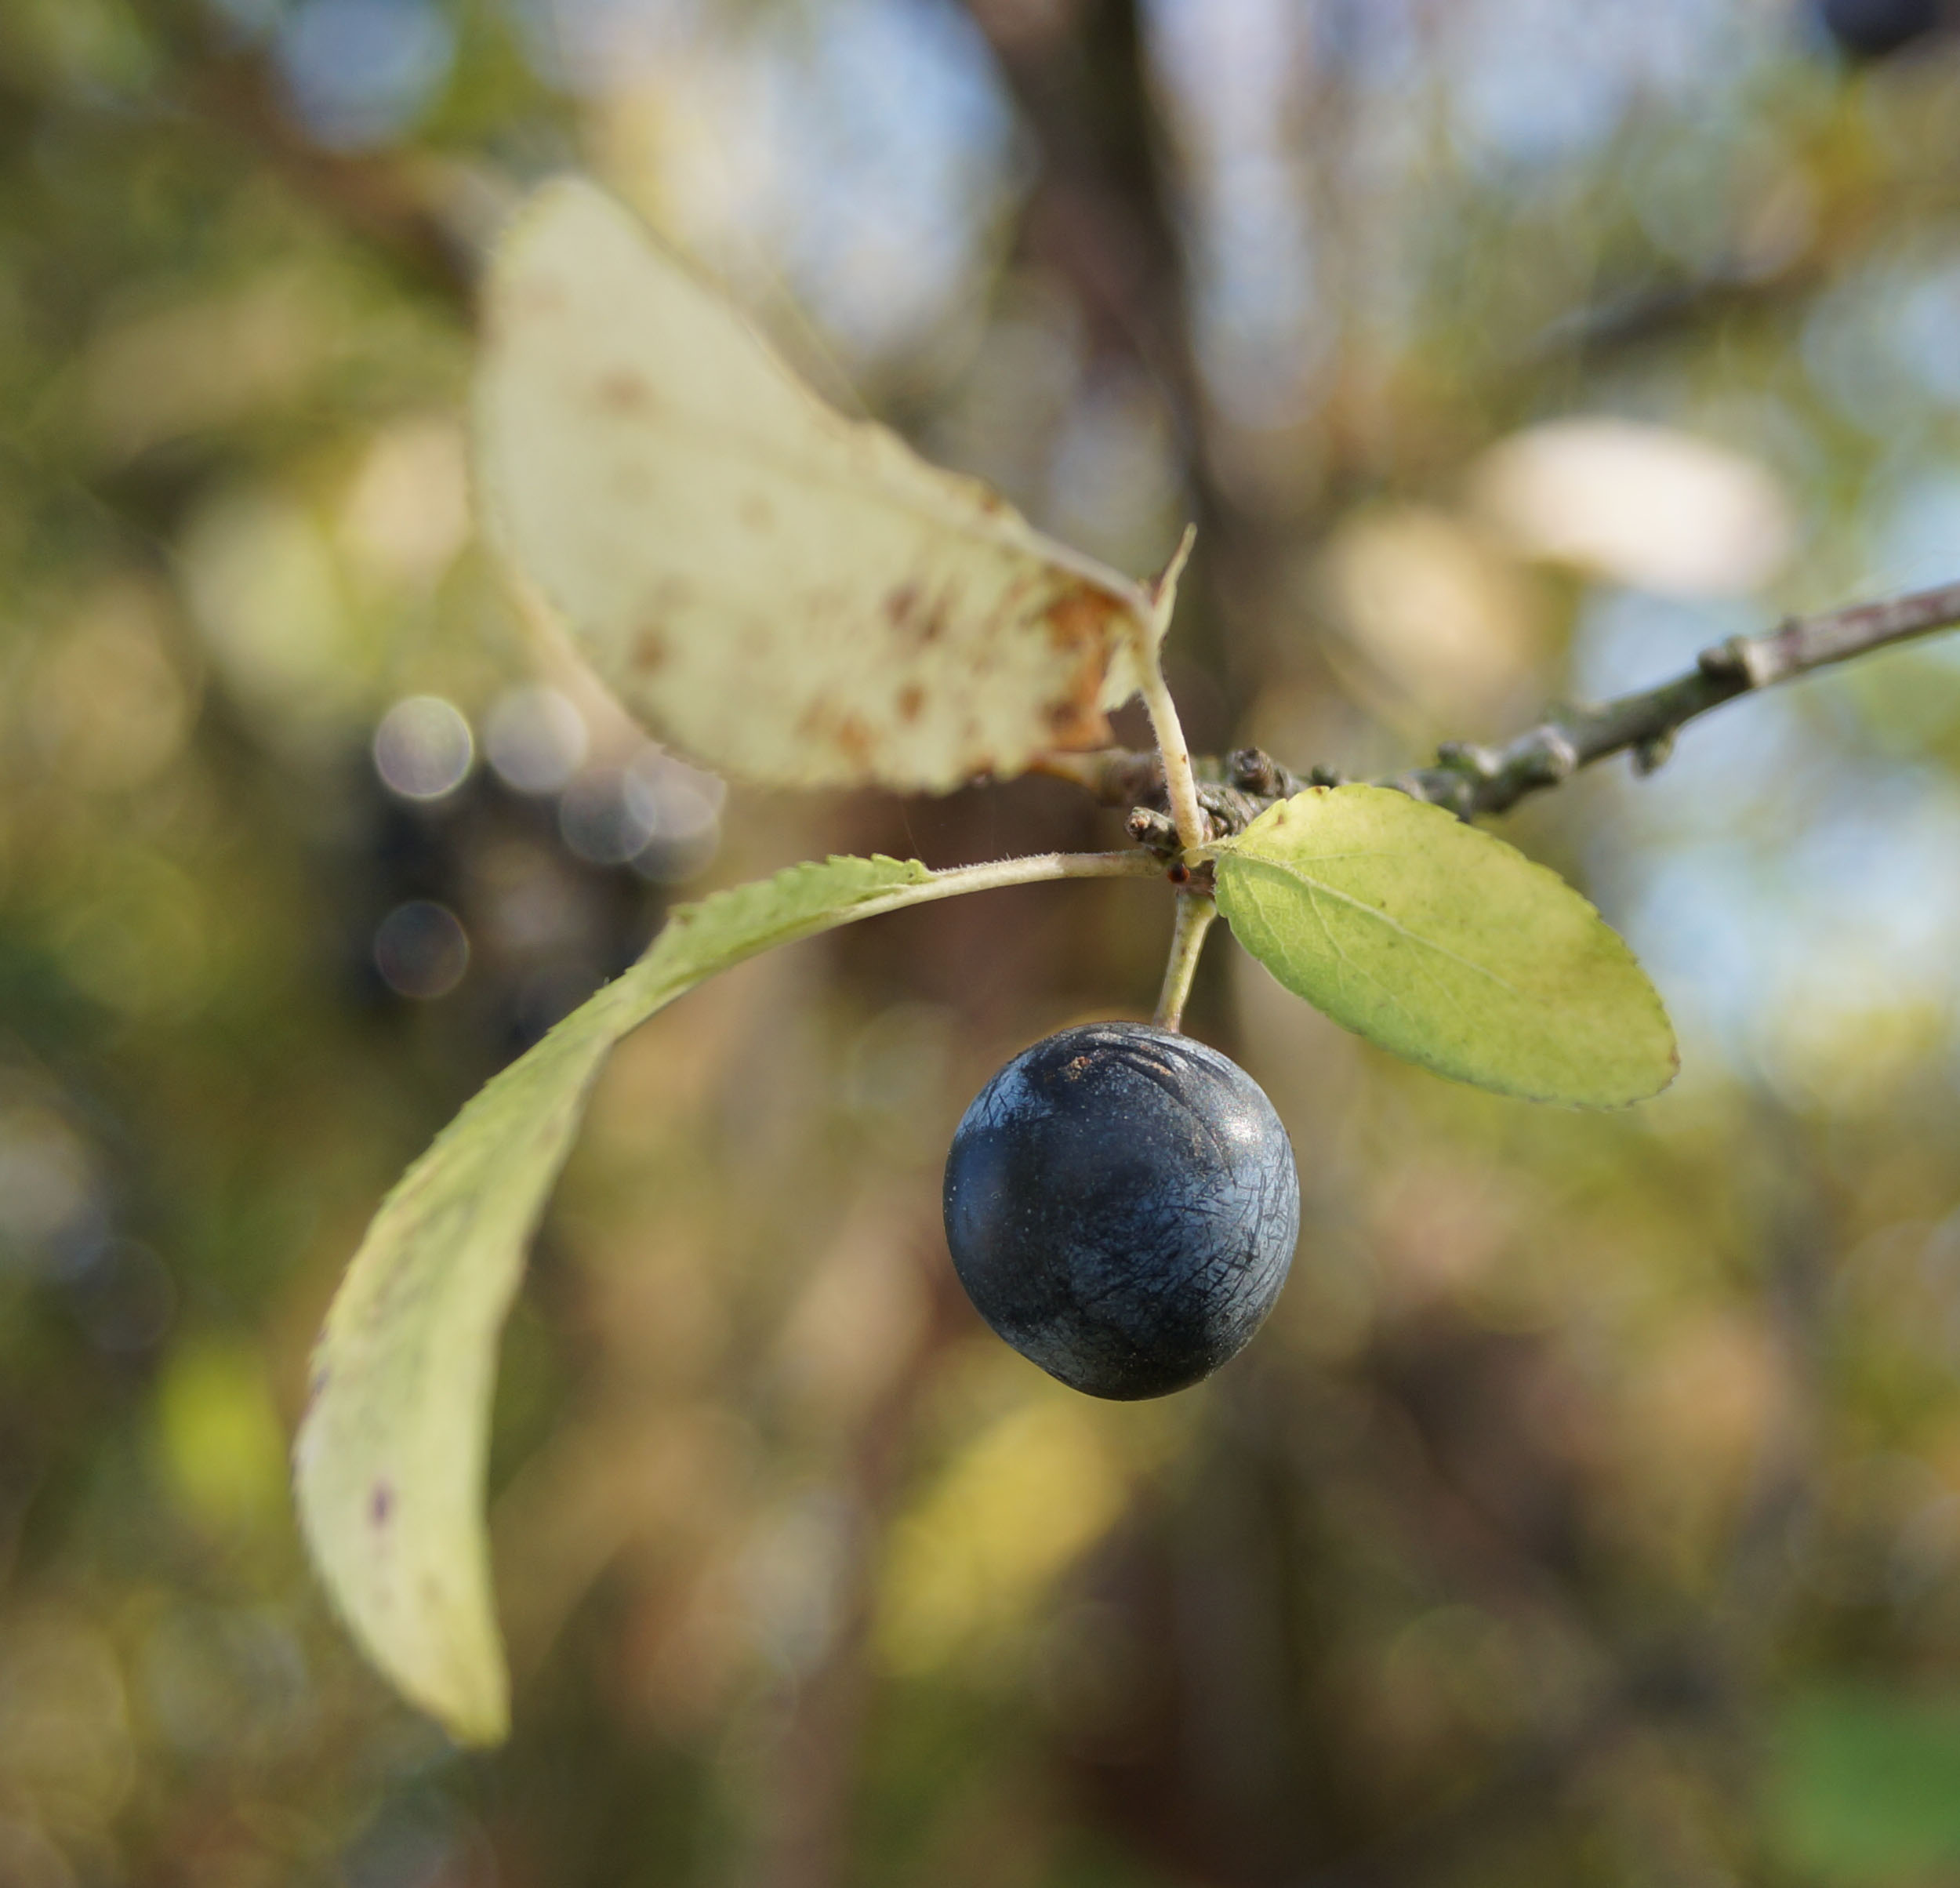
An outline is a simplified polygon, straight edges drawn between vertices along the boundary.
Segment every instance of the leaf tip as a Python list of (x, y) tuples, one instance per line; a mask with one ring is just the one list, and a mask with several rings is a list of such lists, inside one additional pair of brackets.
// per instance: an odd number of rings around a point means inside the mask
[(1160, 626), (1167, 622), (1174, 605), (1178, 589), (1196, 541), (1199, 528), (1195, 522), (1187, 522), (1176, 546), (1158, 575), (1145, 587)]
[(507, 1690), (499, 1686), (495, 1694), (467, 1701), (459, 1701), (448, 1709), (434, 1712), (453, 1741), (463, 1747), (474, 1748), (489, 1748), (506, 1742), (510, 1734), (510, 1716)]
[(323, 1363), (316, 1366), (314, 1394), (295, 1440), (292, 1457), (295, 1500), (307, 1553), (336, 1613), (372, 1665), (408, 1701), (432, 1716), (458, 1745), (479, 1748), (504, 1741), (510, 1728), (509, 1677), (491, 1610), (487, 1563), (430, 1561), (426, 1539), (405, 1512), (405, 1488), (392, 1464), (379, 1465), (348, 1449), (345, 1409), (336, 1408), (336, 1382)]

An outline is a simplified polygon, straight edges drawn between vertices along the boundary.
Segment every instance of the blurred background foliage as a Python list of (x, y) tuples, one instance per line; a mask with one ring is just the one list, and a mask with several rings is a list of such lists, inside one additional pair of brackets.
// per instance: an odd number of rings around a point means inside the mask
[(1009, 1052), (1072, 1018), (1149, 1011), (1170, 913), (1150, 886), (1055, 886), (928, 908), (749, 965), (661, 1017), (621, 1051), (547, 1225), (505, 1358), (492, 1503), (519, 1728), (506, 1750), (461, 1757), (360, 1666), (301, 1564), (283, 1463), (318, 1317), (379, 1193), (477, 1083), (644, 946), (670, 899), (833, 848), (960, 859), (1116, 841), (1117, 819), (1041, 780), (924, 801), (724, 796), (534, 645), (471, 534), (463, 411), (481, 245), (525, 182), (584, 165), (723, 278), (822, 386), (1001, 487), (1056, 533), (1141, 573), (1200, 521), (1173, 675), (1195, 738), (1371, 773), (1524, 725), (1543, 701), (1637, 687), (1777, 614), (1960, 577), (1960, 20), (1935, 1), (1654, 0), (7, 0), (0, 26), (0, 1872), (6, 1888), (656, 1885), (1929, 1884), (1960, 1879), (1960, 641), (1895, 653), (1711, 717), (1651, 781), (1602, 768), (1504, 826), (1585, 886), (1653, 967), (1682, 1029), (1683, 1074), (1661, 1101), (1620, 1117), (1534, 1111), (1395, 1066), (1305, 1011), (1221, 940), (1205, 964), (1192, 1022), (1269, 1086), (1300, 1152), (1305, 1224), (1292, 1284), (1258, 1344), (1213, 1384), (1160, 1405), (1098, 1407), (1056, 1388), (982, 1332), (953, 1285), (937, 1222), (939, 1162), (964, 1103)]

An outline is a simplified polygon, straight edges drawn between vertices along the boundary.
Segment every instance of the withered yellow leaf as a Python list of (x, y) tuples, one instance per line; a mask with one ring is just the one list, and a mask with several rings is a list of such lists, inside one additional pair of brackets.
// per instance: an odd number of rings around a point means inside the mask
[(841, 417), (817, 398), (718, 296), (655, 242), (625, 209), (593, 185), (568, 179), (544, 186), (514, 219), (492, 263), (476, 403), (477, 479), (492, 531), (504, 554), (553, 605), (591, 663), (629, 708), (699, 761), (764, 784), (944, 790), (978, 774), (1011, 775), (1043, 750), (1094, 745), (1107, 737), (1102, 712), (1134, 689), (1134, 642), (1151, 624), (1150, 600), (1137, 583), (1039, 534), (985, 485), (929, 466), (884, 427)]
[(955, 888), (960, 873), (935, 875), (915, 862), (842, 858), (799, 866), (677, 910), (645, 955), (484, 1087), (399, 1182), (380, 1208), (336, 1297), (315, 1360), (313, 1393), (295, 1448), (295, 1494), (315, 1567), (365, 1651), (400, 1690), (466, 1743), (494, 1743), (506, 1732), (508, 1681), (492, 1607), (483, 1496), (498, 1335), (517, 1288), (528, 1240), (579, 1124), (593, 1080), (619, 1038), (697, 982), (760, 950)]
[(915, 861), (840, 857), (800, 865), (676, 910), (645, 954), (478, 1091), (393, 1189), (378, 1211), (335, 1298), (315, 1359), (311, 1396), (294, 1449), (295, 1488), (303, 1531), (315, 1567), (361, 1647), (404, 1695), (438, 1718), (460, 1742), (496, 1743), (508, 1730), (508, 1678), (492, 1599), (489, 1544), (482, 1509), (499, 1335), (519, 1283), (525, 1251), (608, 1055), (624, 1036), (699, 982), (763, 951), (875, 915), (973, 891), (1075, 877), (1153, 876), (1156, 865), (1142, 852), (1121, 855), (1051, 854), (935, 873)]

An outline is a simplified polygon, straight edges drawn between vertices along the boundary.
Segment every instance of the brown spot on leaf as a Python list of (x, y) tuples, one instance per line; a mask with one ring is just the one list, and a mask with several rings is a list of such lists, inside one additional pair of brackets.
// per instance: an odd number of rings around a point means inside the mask
[(652, 674), (666, 664), (671, 653), (664, 631), (658, 626), (651, 624), (642, 626), (635, 634), (632, 645), (630, 661), (633, 670), (640, 674)]
[(376, 1481), (370, 1492), (368, 1512), (370, 1524), (377, 1528), (385, 1527), (391, 1517), (394, 1501), (394, 1490), (386, 1480)]
[(759, 534), (773, 530), (775, 521), (775, 510), (764, 497), (751, 492), (742, 498), (738, 507), (739, 518), (746, 528)]
[(916, 684), (909, 685), (902, 691), (898, 698), (897, 707), (900, 719), (908, 724), (916, 723), (923, 710), (924, 699), (923, 689)]
[(1067, 695), (1050, 705), (1047, 717), (1055, 747), (1064, 750), (1087, 750), (1108, 745), (1112, 738), (1110, 728), (1098, 702), (1104, 676), (1103, 664), (1091, 658), (1081, 663), (1070, 681)]
[(1105, 634), (1112, 618), (1121, 613), (1120, 606), (1103, 593), (1081, 585), (1065, 590), (1041, 613), (1052, 644), (1062, 650), (1091, 644), (1099, 655), (1105, 647)]
[(604, 375), (597, 383), (596, 391), (598, 404), (612, 412), (628, 413), (642, 412), (650, 409), (653, 404), (652, 391), (643, 378), (628, 369), (617, 369)]
[(521, 314), (551, 316), (568, 308), (571, 298), (561, 281), (550, 277), (535, 277), (514, 292), (511, 300)]
[(862, 768), (869, 764), (873, 749), (873, 739), (869, 731), (861, 720), (854, 716), (846, 715), (840, 719), (835, 733), (836, 745), (854, 765)]
[(1049, 706), (1048, 721), (1056, 746), (1063, 748), (1089, 748), (1108, 743), (1111, 732), (1098, 702), (1108, 668), (1113, 623), (1123, 615), (1123, 606), (1101, 591), (1080, 584), (1062, 593), (1041, 614), (1052, 644), (1059, 651), (1075, 653), (1078, 659), (1060, 697)]
[(834, 702), (826, 699), (811, 703), (798, 717), (794, 725), (797, 735), (813, 744), (826, 742), (842, 753), (854, 766), (863, 770), (869, 767), (875, 746), (872, 732), (860, 717), (839, 709)]
[(920, 647), (931, 644), (943, 635), (958, 603), (957, 594), (950, 588), (928, 602), (917, 584), (906, 583), (891, 592), (885, 599), (884, 613), (895, 630)]

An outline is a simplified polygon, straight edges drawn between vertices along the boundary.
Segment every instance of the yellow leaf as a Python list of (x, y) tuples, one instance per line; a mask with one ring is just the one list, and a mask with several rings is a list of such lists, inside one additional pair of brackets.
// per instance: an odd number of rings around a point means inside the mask
[(1042, 536), (985, 485), (929, 466), (884, 427), (842, 418), (812, 394), (732, 310), (597, 187), (568, 179), (545, 187), (517, 216), (492, 264), (477, 401), (477, 478), (494, 535), (506, 557), (561, 615), (578, 646), (628, 707), (701, 762), (768, 785), (946, 790), (978, 774), (1012, 775), (1042, 750), (1097, 745), (1107, 737), (1102, 713), (1138, 685), (1132, 646), (1152, 634), (1150, 599), (1130, 579)]
[(466, 1743), (497, 1742), (508, 1727), (507, 1674), (495, 1618), (482, 1502), (499, 1334), (520, 1280), (525, 1249), (578, 1129), (594, 1080), (620, 1038), (704, 978), (768, 949), (885, 911), (979, 889), (1066, 877), (1152, 875), (1155, 862), (1138, 855), (1048, 855), (934, 873), (914, 861), (846, 858), (802, 865), (675, 910), (647, 953), (481, 1089), (383, 1200), (336, 1296), (316, 1354), (312, 1394), (295, 1448), (295, 1489), (303, 1534), (318, 1571), (364, 1651), (399, 1690)]
[(498, 1335), (519, 1282), (525, 1248), (579, 1124), (593, 1082), (619, 1039), (706, 976), (768, 947), (931, 891), (931, 874), (911, 861), (839, 859), (793, 869), (677, 911), (645, 956), (481, 1090), (384, 1200), (336, 1297), (315, 1359), (312, 1397), (295, 1447), (295, 1485), (303, 1530), (316, 1567), (364, 1649), (402, 1692), (467, 1743), (496, 1742), (507, 1728), (507, 1676), (494, 1617), (482, 1501)]

